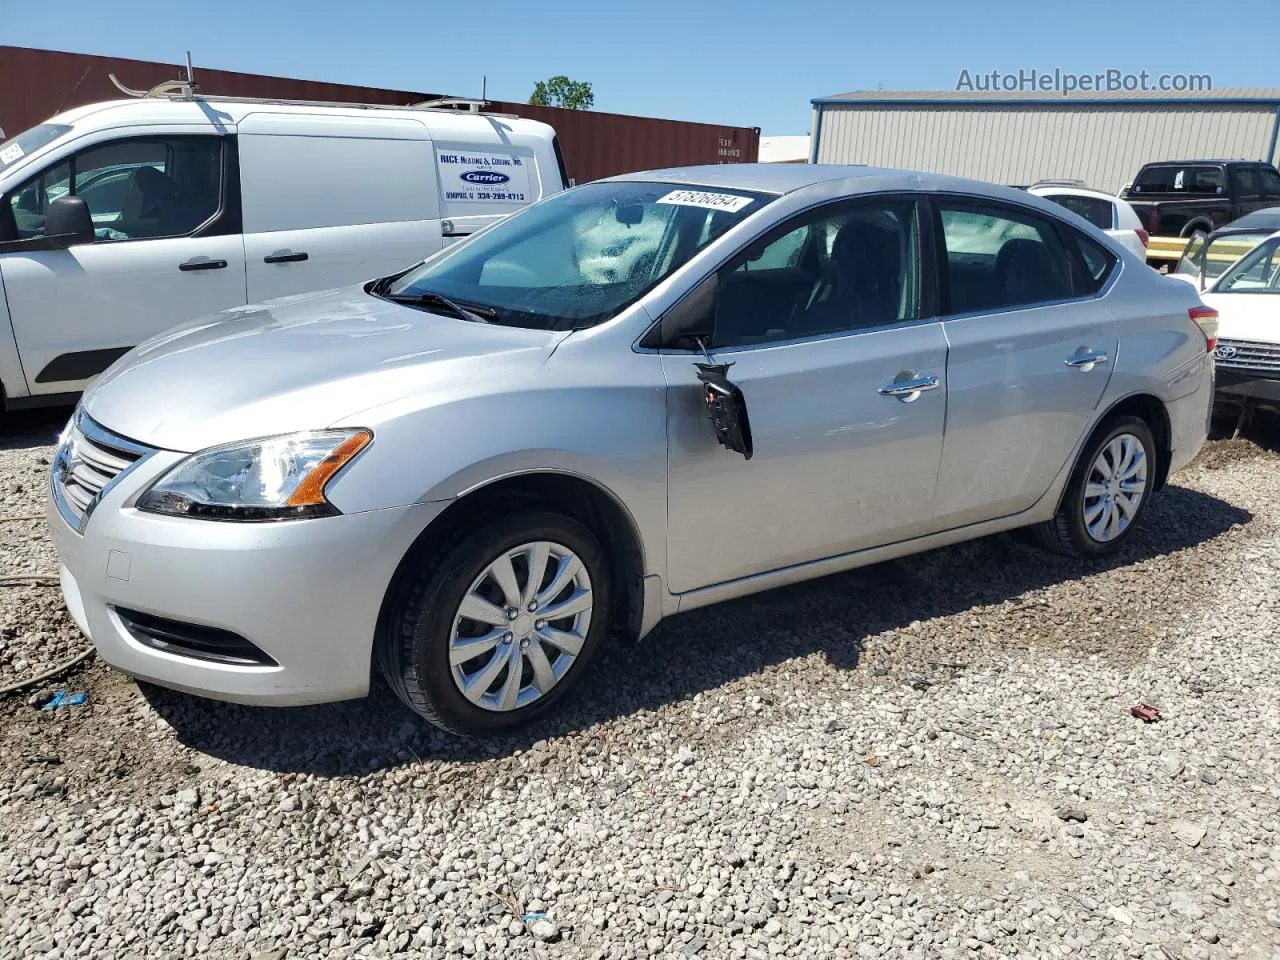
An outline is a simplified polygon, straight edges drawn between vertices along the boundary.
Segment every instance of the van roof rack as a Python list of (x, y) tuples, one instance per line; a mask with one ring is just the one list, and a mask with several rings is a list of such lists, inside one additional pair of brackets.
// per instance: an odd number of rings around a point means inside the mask
[(489, 101), (483, 99), (459, 97), (443, 97), (406, 104), (379, 104), (343, 101), (326, 101), (282, 98), (229, 96), (199, 93), (189, 51), (186, 55), (186, 75), (175, 80), (163, 82), (147, 90), (136, 90), (126, 86), (111, 72), (107, 76), (121, 92), (130, 97), (181, 100), (227, 101), (239, 103), (326, 106), (362, 109), (409, 110), (429, 110), (453, 113), (462, 112), (495, 117), (516, 118), (515, 114), (496, 113), (483, 110)]

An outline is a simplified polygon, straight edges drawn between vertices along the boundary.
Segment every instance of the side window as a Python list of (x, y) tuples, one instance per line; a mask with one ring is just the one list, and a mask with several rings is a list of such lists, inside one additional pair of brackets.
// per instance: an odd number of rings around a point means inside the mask
[(1241, 166), (1234, 169), (1234, 172), (1239, 199), (1248, 200), (1257, 199), (1259, 195), (1259, 186), (1254, 167), (1246, 166)]
[(715, 308), (713, 346), (721, 347), (764, 343), (867, 328), (915, 319), (919, 316), (918, 226), (915, 200), (892, 200), (841, 204), (806, 215), (760, 249), (757, 244), (723, 269)]
[(1090, 238), (1076, 231), (1070, 230), (1070, 238), (1078, 249), (1083, 270), (1076, 270), (1075, 292), (1079, 295), (1087, 295), (1097, 293), (1105, 284), (1117, 260), (1113, 254)]
[(1269, 199), (1280, 199), (1280, 173), (1275, 169), (1269, 166), (1264, 166), (1259, 168), (1260, 179), (1264, 195)]
[(1115, 225), (1114, 203), (1102, 198), (1065, 194), (1045, 194), (1045, 198), (1062, 206), (1103, 230), (1113, 229)]
[(28, 180), (9, 194), (8, 202), (13, 219), (17, 239), (25, 239), (43, 235), (46, 212), (49, 203), (61, 196), (67, 195), (70, 188), (70, 162), (62, 162)]
[(98, 241), (146, 239), (189, 235), (219, 210), (221, 193), (221, 139), (216, 137), (177, 137), (123, 141), (90, 148), (28, 181), (11, 194), (9, 199), (19, 239), (42, 235), (48, 203), (64, 195), (80, 196), (88, 206)]
[(986, 204), (942, 200), (940, 214), (947, 256), (951, 313), (964, 313), (1006, 308), (1065, 299), (1072, 296), (1072, 260), (1051, 222), (1034, 214)]

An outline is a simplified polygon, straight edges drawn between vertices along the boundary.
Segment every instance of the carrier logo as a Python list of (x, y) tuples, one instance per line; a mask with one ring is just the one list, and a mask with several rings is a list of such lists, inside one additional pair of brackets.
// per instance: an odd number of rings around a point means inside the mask
[(1214, 355), (1216, 359), (1223, 360), (1229, 360), (1234, 359), (1237, 355), (1237, 348), (1231, 345), (1223, 344), (1217, 346), (1214, 350)]
[(509, 182), (510, 177), (502, 173), (491, 171), (469, 171), (460, 175), (460, 179), (468, 183), (483, 185), (497, 185)]

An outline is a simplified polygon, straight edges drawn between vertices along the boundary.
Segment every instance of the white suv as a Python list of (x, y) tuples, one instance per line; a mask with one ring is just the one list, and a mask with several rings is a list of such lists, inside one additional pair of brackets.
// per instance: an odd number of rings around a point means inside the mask
[(1079, 180), (1042, 180), (1029, 187), (1027, 191), (1065, 207), (1096, 226), (1145, 261), (1149, 237), (1136, 213), (1127, 201), (1085, 186)]

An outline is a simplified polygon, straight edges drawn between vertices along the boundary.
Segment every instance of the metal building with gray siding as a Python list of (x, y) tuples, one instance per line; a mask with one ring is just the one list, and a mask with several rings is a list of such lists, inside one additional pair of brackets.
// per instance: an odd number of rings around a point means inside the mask
[(813, 100), (812, 160), (821, 163), (857, 163), (944, 173), (1009, 184), (1027, 184), (1043, 178), (1073, 178), (1114, 193), (1130, 181), (1144, 162), (1203, 158), (1252, 159), (1275, 163), (1280, 125), (1280, 89), (1238, 88), (1194, 93), (1077, 93), (1067, 96), (1038, 93), (914, 92), (854, 92)]

